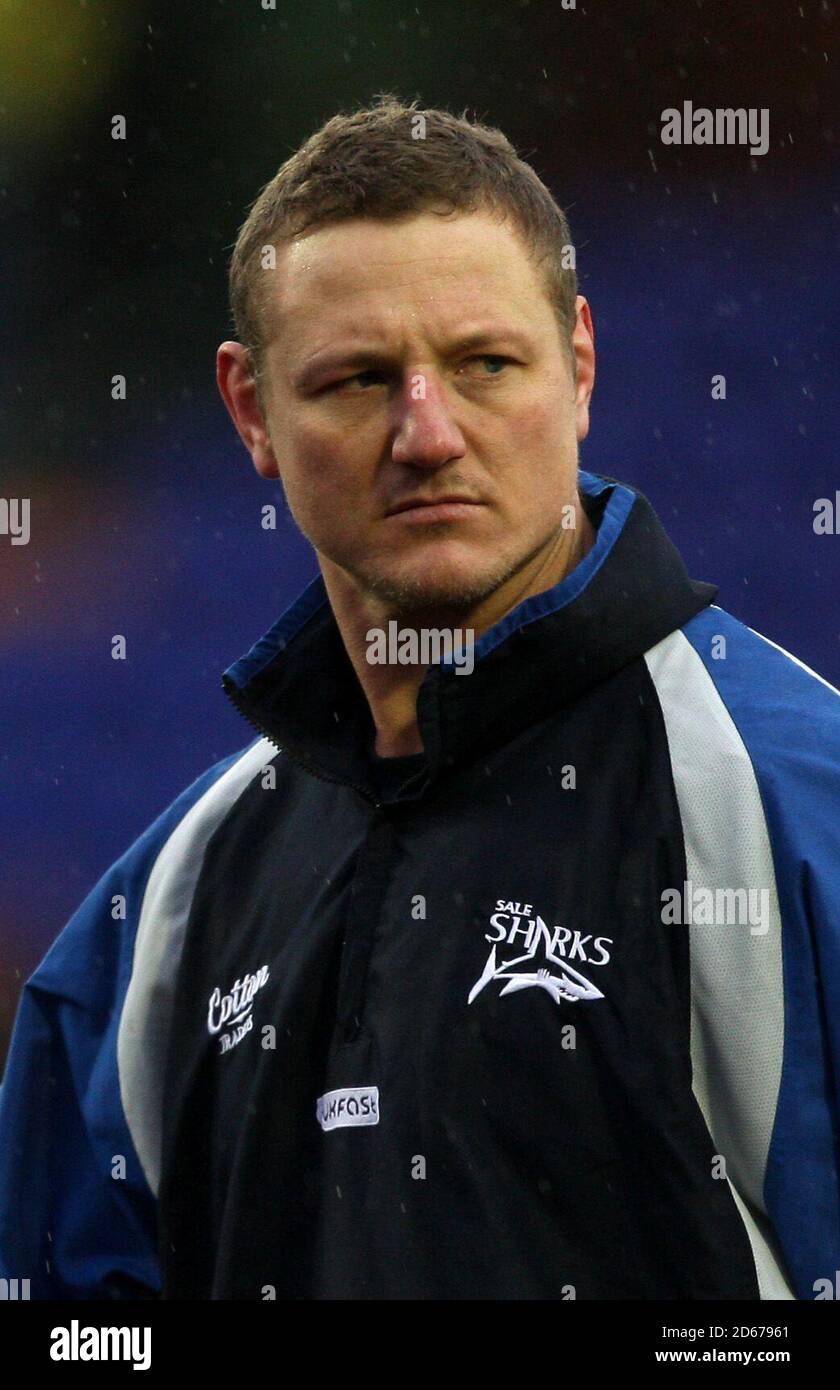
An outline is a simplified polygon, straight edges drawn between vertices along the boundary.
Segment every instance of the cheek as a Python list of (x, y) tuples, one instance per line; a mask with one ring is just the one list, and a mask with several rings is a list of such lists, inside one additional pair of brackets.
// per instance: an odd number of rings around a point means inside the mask
[(556, 488), (558, 482), (574, 473), (577, 461), (575, 420), (573, 408), (560, 395), (545, 393), (532, 400), (509, 419), (509, 434), (501, 460), (504, 469), (506, 460), (515, 459), (518, 465), (513, 472), (521, 486), (533, 490), (543, 481), (549, 486)]
[(299, 427), (286, 437), (282, 456), (278, 461), (286, 495), (294, 515), (300, 520), (307, 519), (323, 525), (336, 510), (336, 501), (340, 498), (349, 509), (360, 486), (361, 470), (357, 468), (346, 438), (334, 431)]

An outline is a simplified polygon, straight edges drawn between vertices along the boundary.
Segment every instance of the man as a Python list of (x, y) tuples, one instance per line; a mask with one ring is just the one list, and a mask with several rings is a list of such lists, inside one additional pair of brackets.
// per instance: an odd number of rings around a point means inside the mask
[[(499, 132), (385, 97), (368, 110), (332, 119), (285, 164), (254, 205), (232, 256), (232, 299), (239, 340), (220, 346), (217, 381), (258, 473), (281, 480), (293, 515), (317, 553), (321, 576), (224, 678), (225, 689), (260, 737), (192, 785), (100, 881), (27, 985), (20, 1007), (0, 1114), (3, 1275), (29, 1278), (35, 1297), (361, 1298), (814, 1299), (839, 1267), (837, 1112), (840, 1065), (840, 697), (821, 678), (713, 605), (714, 587), (690, 581), (648, 503), (631, 488), (577, 469), (594, 377), (593, 318), (575, 283), (568, 226), (548, 191)], [(452, 639), (440, 661), (415, 659), (429, 633)]]

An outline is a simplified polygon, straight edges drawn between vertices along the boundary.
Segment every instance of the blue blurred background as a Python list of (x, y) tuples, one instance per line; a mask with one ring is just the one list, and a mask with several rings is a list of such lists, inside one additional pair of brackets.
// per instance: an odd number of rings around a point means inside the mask
[[(0, 168), (1, 496), (31, 498), (31, 542), (16, 547), (0, 536), (2, 835), (0, 839), (0, 1059), (23, 981), (96, 879), (183, 787), (214, 761), (251, 741), (251, 731), (225, 700), (219, 678), (316, 572), (311, 552), (283, 512), (280, 489), (258, 480), (214, 390), (214, 348), (229, 332), (225, 262), (248, 205), (281, 163), (322, 120), (386, 90), (500, 125), (569, 211), (581, 284), (595, 315), (598, 374), (591, 434), (582, 451), (583, 466), (624, 479), (646, 491), (695, 577), (718, 583), (721, 604), (840, 685), (840, 537), (814, 534), (814, 501), (840, 490), (836, 440), (840, 335), (838, 328), (836, 130), (837, 21), (832, 6), (808, 1), (755, 8), (712, 3), (577, 4), (515, 0), (452, 7), (449, 0), (284, 0), (170, 5), (133, 0), (8, 0), (0, 9)], [(771, 143), (763, 158), (742, 147), (664, 147), (659, 140), (661, 110), (681, 104), (769, 107)], [(262, 531), (259, 510), (269, 501), (281, 508), (278, 531)], [(127, 376), (127, 400), (111, 400), (111, 377)], [(126, 636), (128, 661), (111, 660), (113, 635)], [(712, 400), (711, 377), (726, 375), (727, 399)], [(110, 138), (115, 114), (127, 118), (127, 140)]]

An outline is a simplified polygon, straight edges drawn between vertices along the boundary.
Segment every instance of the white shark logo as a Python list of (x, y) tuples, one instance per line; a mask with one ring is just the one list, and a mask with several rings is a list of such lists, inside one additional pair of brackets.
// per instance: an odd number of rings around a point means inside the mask
[(593, 984), (564, 960), (557, 957), (547, 948), (543, 958), (558, 968), (559, 973), (552, 973), (545, 965), (533, 969), (540, 938), (535, 938), (533, 949), (524, 954), (497, 966), (496, 955), (496, 944), (493, 945), (481, 976), (469, 993), (468, 1004), (472, 1003), (487, 984), (494, 980), (507, 980), (498, 997), (530, 987), (544, 988), (558, 1005), (562, 998), (572, 1003), (582, 999), (596, 999), (605, 997)]

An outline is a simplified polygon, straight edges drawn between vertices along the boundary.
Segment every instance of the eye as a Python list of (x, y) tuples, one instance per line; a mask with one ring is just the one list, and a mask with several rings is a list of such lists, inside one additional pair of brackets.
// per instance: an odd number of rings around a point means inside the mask
[[(468, 359), (469, 362), (481, 362), (494, 364), (502, 368), (513, 363), (513, 359), (503, 355), (483, 354)], [(493, 372), (489, 375), (494, 376), (500, 375), (500, 372)]]
[(322, 388), (322, 393), (337, 391), (346, 388), (352, 383), (362, 383), (365, 378), (384, 378), (384, 373), (377, 369), (367, 369), (348, 377), (341, 379), (329, 384)]

